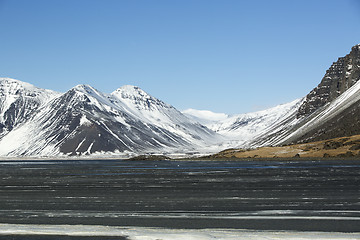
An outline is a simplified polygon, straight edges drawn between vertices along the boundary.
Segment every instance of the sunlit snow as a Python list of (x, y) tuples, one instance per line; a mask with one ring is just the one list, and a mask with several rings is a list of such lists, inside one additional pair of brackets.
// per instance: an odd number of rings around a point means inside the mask
[(27, 235), (31, 234), (42, 235), (56, 235), (79, 236), (126, 236), (131, 240), (184, 240), (210, 240), (214, 239), (231, 240), (236, 240), (241, 239), (245, 240), (249, 239), (264, 240), (275, 240), (281, 239), (304, 240), (310, 239), (325, 240), (341, 240), (360, 239), (360, 233), (316, 232), (277, 231), (260, 231), (229, 229), (170, 229), (158, 228), (128, 227), (102, 226), (96, 225), (92, 226), (86, 225), (33, 225), (11, 224), (0, 224), (0, 234), (7, 235), (11, 234), (22, 235)]

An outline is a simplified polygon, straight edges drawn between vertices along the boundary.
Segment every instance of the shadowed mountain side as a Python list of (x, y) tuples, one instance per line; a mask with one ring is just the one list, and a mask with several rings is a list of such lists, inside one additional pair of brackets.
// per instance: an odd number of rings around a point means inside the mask
[(296, 142), (294, 143), (309, 142), (323, 140), (340, 137), (351, 136), (360, 134), (360, 100), (354, 104), (329, 120), (314, 129), (304, 133), (302, 136), (298, 137), (294, 140), (290, 139), (286, 142)]

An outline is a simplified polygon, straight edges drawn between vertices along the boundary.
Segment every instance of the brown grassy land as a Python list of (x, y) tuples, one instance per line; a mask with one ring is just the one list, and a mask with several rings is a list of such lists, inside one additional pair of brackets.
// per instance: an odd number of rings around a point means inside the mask
[(353, 135), (355, 136), (337, 138), (326, 140), (314, 142), (274, 147), (262, 147), (254, 149), (231, 149), (225, 150), (216, 154), (208, 157), (211, 158), (278, 158), (303, 157), (349, 157), (360, 156), (360, 135)]

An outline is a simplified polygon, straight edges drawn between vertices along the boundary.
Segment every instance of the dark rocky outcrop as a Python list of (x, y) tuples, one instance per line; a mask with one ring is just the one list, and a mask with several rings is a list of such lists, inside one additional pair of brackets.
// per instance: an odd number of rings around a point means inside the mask
[(297, 118), (309, 115), (327, 103), (332, 101), (343, 93), (356, 83), (360, 78), (360, 45), (355, 45), (352, 49), (350, 53), (344, 57), (340, 57), (336, 63), (335, 61), (327, 71), (320, 84), (315, 88), (306, 96), (306, 100), (304, 102), (300, 107), (297, 114)]

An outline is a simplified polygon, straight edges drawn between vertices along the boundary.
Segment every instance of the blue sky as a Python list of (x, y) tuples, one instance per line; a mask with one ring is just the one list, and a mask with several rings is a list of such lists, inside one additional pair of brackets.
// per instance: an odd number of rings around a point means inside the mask
[(305, 95), (320, 82), (326, 70), (339, 57), (346, 55), (353, 45), (360, 43), (360, 1), (352, 0), (271, 0), (129, 0), (0, 0), (0, 76), (15, 78), (41, 87), (64, 92), (78, 84), (88, 84), (104, 92), (109, 93), (126, 84), (136, 85), (156, 97), (182, 110), (189, 108), (202, 109), (231, 114), (255, 111), (291, 101)]

